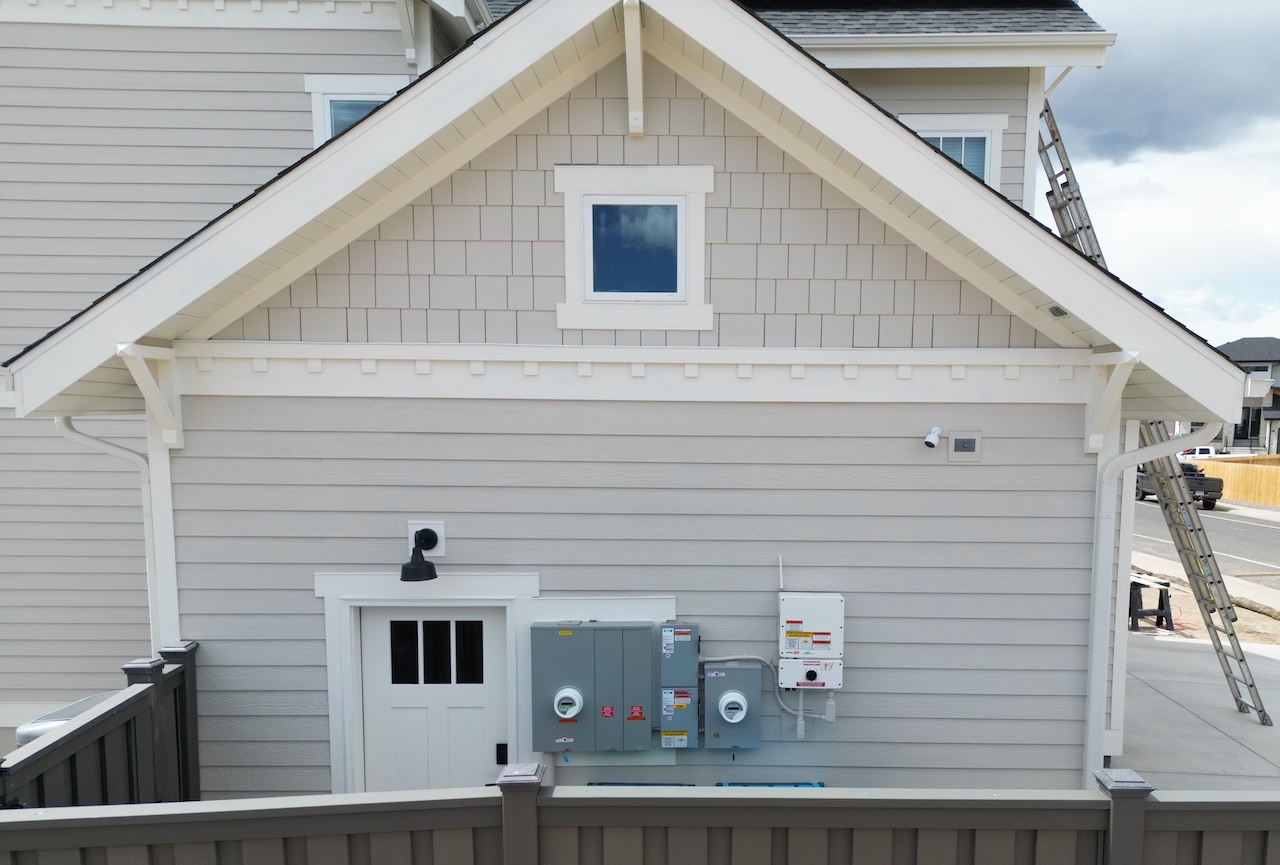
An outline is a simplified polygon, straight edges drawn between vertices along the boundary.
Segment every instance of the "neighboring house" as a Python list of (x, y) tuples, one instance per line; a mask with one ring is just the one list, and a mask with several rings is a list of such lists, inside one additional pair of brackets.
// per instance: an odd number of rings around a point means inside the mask
[[(255, 2), (144, 0), (140, 3), (33, 3), (0, 8), (0, 100), (4, 117), (0, 153), (0, 353), (10, 357), (271, 178), (353, 118), (371, 109), (448, 53), (490, 17), (483, 6), (460, 0), (434, 4), (307, 0)], [(7, 375), (0, 373), (0, 751), (7, 750), (12, 727), (82, 696), (119, 687), (121, 661), (151, 654), (141, 500), (136, 466), (66, 441), (49, 422), (15, 422)], [(117, 416), (81, 421), (84, 431), (145, 451), (145, 432), (139, 420)]]
[(1238, 445), (1258, 448), (1269, 454), (1280, 453), (1280, 388), (1275, 387), (1280, 369), (1280, 338), (1266, 337), (1248, 337), (1220, 345), (1217, 349), (1225, 354), (1248, 374), (1252, 387), (1242, 410), (1240, 421), (1234, 427), (1234, 440)]
[[(1244, 376), (1230, 361), (1029, 218), (1045, 65), (1097, 64), (1110, 39), (1071, 2), (943, 4), (930, 16), (861, 3), (808, 15), (719, 0), (532, 0), (489, 27), (440, 66), (10, 361), (17, 431), (46, 418), (145, 412), (150, 478), (146, 535), (153, 641), (199, 640), (204, 791), (222, 796), (484, 783), (502, 760), (549, 759), (561, 783), (807, 781), (859, 786), (1080, 787), (1122, 745), (1125, 577), (1138, 420), (1175, 418), (1215, 425), (1240, 413)], [(833, 698), (834, 721), (810, 720), (805, 738), (764, 691), (760, 748), (596, 752), (544, 747), (551, 700), (532, 699), (534, 623), (593, 620), (696, 623), (705, 656), (778, 656), (779, 585), (841, 595), (845, 678)], [(404, 583), (399, 570), (422, 523), (438, 530), (437, 580)], [(480, 661), (433, 666), (427, 646)], [(51, 543), (31, 553), (48, 569), (59, 550)], [(102, 540), (72, 548), (94, 562)]]

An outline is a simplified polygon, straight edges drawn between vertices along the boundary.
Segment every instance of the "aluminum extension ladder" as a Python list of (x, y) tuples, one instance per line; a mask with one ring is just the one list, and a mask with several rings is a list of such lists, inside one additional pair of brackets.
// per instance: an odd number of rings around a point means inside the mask
[(1100, 266), (1106, 269), (1106, 264), (1048, 101), (1046, 99), (1041, 115), (1038, 150), (1050, 187), (1046, 197), (1059, 231), (1059, 235)]
[[(1185, 477), (1175, 457), (1169, 456), (1145, 463), (1145, 468), (1204, 622), (1239, 712), (1255, 711), (1262, 725), (1272, 726), (1272, 722), (1265, 708), (1232, 624), (1237, 617)], [(1143, 421), (1139, 427), (1140, 443), (1145, 446), (1168, 441), (1169, 437), (1164, 422)], [(1247, 699), (1242, 692), (1242, 684), (1247, 692)], [(1224, 635), (1229, 646), (1224, 646)]]

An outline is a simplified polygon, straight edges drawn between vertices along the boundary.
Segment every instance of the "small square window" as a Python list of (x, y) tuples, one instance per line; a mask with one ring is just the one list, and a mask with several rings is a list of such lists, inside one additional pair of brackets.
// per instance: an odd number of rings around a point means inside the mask
[(590, 243), (583, 245), (588, 258), (584, 268), (590, 277), (586, 300), (609, 302), (624, 301), (640, 302), (651, 300), (668, 301), (682, 299), (684, 295), (682, 230), (681, 221), (682, 201), (587, 196)]
[(707, 303), (704, 275), (705, 197), (715, 186), (712, 166), (559, 166), (555, 169), (555, 189), (564, 194), (566, 302), (556, 307), (559, 328), (666, 330), (707, 330), (713, 327), (712, 307)]

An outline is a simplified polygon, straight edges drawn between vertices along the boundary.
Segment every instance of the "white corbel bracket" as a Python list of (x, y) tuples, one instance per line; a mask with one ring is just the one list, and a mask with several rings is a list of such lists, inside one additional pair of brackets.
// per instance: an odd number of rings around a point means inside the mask
[(1106, 429), (1115, 421), (1125, 387), (1132, 372), (1138, 361), (1138, 352), (1120, 351), (1095, 355), (1091, 360), (1094, 367), (1108, 366), (1112, 368), (1102, 395), (1092, 407), (1092, 411), (1086, 421), (1084, 453), (1099, 453), (1104, 447)]
[(644, 131), (642, 53), (641, 42), (641, 17), (639, 0), (623, 0), (624, 39), (628, 96), (628, 131), (631, 136), (643, 136)]
[[(120, 344), (117, 348), (117, 355), (126, 365), (143, 396), (148, 410), (160, 428), (162, 441), (167, 448), (176, 449), (183, 447), (180, 400), (175, 384), (174, 376), (175, 372), (173, 349), (135, 344)], [(157, 371), (161, 375), (158, 382), (156, 375)]]

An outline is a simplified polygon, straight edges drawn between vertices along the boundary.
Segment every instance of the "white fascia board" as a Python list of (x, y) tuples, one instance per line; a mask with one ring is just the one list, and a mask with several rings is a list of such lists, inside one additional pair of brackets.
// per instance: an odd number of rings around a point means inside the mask
[(535, 0), (508, 17), (507, 25), (480, 34), (463, 55), (380, 109), (370, 122), (351, 130), (209, 226), (112, 295), (107, 297), (11, 365), (20, 413), (33, 411), (114, 354), (117, 344), (141, 341), (152, 327), (180, 311), (316, 217), (365, 184), (530, 66), (611, 7), (611, 0), (578, 0), (568, 4)]
[(177, 351), (182, 394), (189, 396), (274, 396), (564, 400), (806, 402), (1085, 404), (1090, 400), (1092, 353), (1084, 349), (722, 349), (718, 348), (479, 345), (402, 345), (182, 342)]
[(955, 68), (1103, 66), (1106, 49), (1115, 44), (1115, 33), (1079, 33), (1057, 34), (1030, 34), (846, 35), (823, 34), (791, 36), (793, 41), (830, 69), (902, 68)]
[[(1121, 348), (1140, 353), (1145, 364), (1223, 420), (1237, 417), (1243, 392), (1243, 375), (1229, 362), (1046, 231), (1038, 223), (990, 193), (966, 173), (943, 158), (911, 132), (794, 50), (729, 0), (709, 0), (694, 11), (682, 0), (650, 0), (649, 5), (678, 29), (694, 35), (708, 52), (773, 96), (830, 141), (857, 158), (907, 196), (962, 233), (967, 239), (1093, 326)], [(927, 231), (913, 224), (897, 228), (920, 245), (928, 244)], [(791, 154), (812, 166), (817, 152)]]

